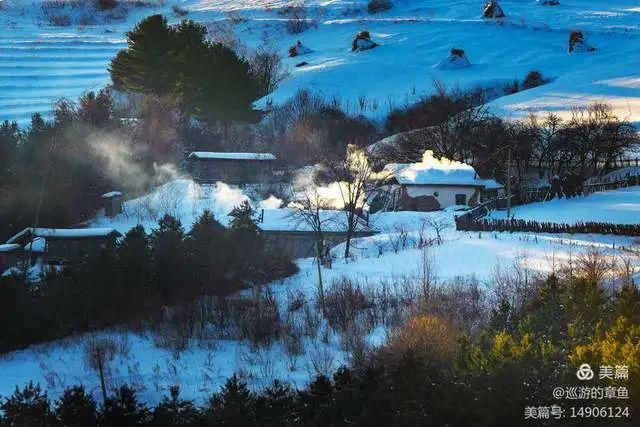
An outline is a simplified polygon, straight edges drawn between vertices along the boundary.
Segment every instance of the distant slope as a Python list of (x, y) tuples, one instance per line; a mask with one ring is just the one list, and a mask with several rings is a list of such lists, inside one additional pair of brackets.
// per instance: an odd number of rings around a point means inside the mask
[(100, 35), (47, 31), (35, 27), (27, 34), (12, 35), (2, 32), (0, 36), (0, 119), (24, 122), (35, 112), (48, 112), (53, 102), (62, 96), (74, 100), (85, 91), (103, 87), (110, 80), (107, 69), (110, 58), (125, 45), (123, 38), (107, 34)]
[[(135, 9), (125, 21), (92, 26), (55, 28), (44, 25), (38, 14), (40, 0), (12, 0), (0, 15), (0, 119), (16, 119), (24, 123), (35, 109), (48, 109), (52, 101), (61, 96), (73, 98), (85, 90), (96, 88), (108, 82), (106, 66), (123, 41), (125, 32), (144, 16), (154, 13), (164, 13), (174, 22), (180, 19), (170, 8), (175, 4), (188, 11), (188, 18), (208, 24), (214, 36), (228, 38), (232, 33), (243, 46), (255, 47), (266, 41), (284, 57), (290, 76), (276, 91), (258, 102), (258, 106), (282, 103), (303, 87), (337, 101), (350, 113), (382, 118), (393, 108), (410, 104), (433, 91), (433, 80), (443, 81), (449, 87), (499, 86), (517, 79), (522, 80), (528, 71), (536, 69), (554, 81), (544, 86), (497, 99), (490, 104), (495, 111), (506, 116), (524, 116), (530, 111), (555, 111), (566, 114), (573, 106), (599, 101), (611, 102), (621, 116), (640, 123), (640, 73), (637, 61), (640, 51), (640, 4), (631, 0), (591, 1), (562, 0), (560, 6), (545, 8), (534, 1), (506, 0), (500, 2), (508, 17), (500, 22), (481, 19), (481, 0), (395, 0), (393, 9), (380, 14), (368, 14), (365, 0), (305, 0), (310, 29), (300, 34), (289, 34), (284, 26), (288, 17), (281, 7), (295, 2), (280, 0), (174, 0), (157, 7)], [(598, 49), (595, 53), (569, 55), (567, 51), (568, 33), (575, 28), (584, 29), (591, 44)], [(472, 65), (465, 69), (445, 71), (434, 67), (454, 47), (464, 49)], [(354, 33), (367, 28), (381, 47), (366, 52), (352, 53), (350, 46)], [(315, 52), (297, 58), (286, 58), (288, 48), (299, 39)], [(295, 67), (301, 60), (310, 63), (304, 67)]]
[[(513, 217), (520, 219), (572, 224), (579, 222), (593, 221), (598, 222), (607, 222), (619, 224), (637, 224), (640, 220), (640, 187), (636, 186), (622, 189), (603, 192), (597, 192), (585, 197), (578, 197), (570, 199), (556, 199), (546, 202), (534, 203), (513, 208)], [(505, 218), (505, 211), (492, 212), (492, 218)]]

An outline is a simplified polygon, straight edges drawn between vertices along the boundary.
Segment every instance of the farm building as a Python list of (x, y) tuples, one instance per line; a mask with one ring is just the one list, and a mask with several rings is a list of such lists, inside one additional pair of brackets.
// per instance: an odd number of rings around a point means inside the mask
[(372, 211), (383, 210), (433, 211), (457, 205), (474, 206), (489, 198), (498, 197), (504, 191), (503, 186), (493, 179), (481, 179), (471, 165), (446, 159), (435, 159), (431, 151), (427, 151), (424, 155), (422, 162), (409, 164), (387, 164), (381, 174), (380, 184), (369, 196)]
[[(316, 244), (320, 238), (315, 226), (298, 211), (294, 209), (266, 209), (261, 211), (257, 224), (267, 239), (297, 258), (312, 257), (316, 255)], [(318, 215), (322, 230), (323, 247), (329, 249), (347, 240), (347, 222), (346, 212), (335, 210), (322, 210)], [(363, 237), (375, 234), (373, 230), (367, 225), (365, 220), (360, 219), (354, 237)]]
[(70, 229), (36, 228), (26, 228), (8, 240), (6, 244), (14, 244), (24, 248), (23, 252), (25, 256), (42, 258), (44, 264), (65, 264), (78, 262), (89, 256), (98, 254), (100, 250), (113, 243), (121, 234), (114, 229), (108, 228)]
[(196, 182), (206, 184), (212, 184), (218, 181), (236, 185), (252, 183), (267, 183), (273, 181), (276, 156), (270, 153), (242, 153), (220, 152), (207, 152), (199, 151), (190, 153), (188, 157), (189, 166), (189, 170)]

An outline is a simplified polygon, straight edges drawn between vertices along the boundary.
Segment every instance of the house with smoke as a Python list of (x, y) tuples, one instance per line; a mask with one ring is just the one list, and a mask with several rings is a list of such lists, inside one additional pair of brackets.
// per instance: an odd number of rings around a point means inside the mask
[(442, 158), (437, 160), (431, 151), (426, 151), (421, 163), (395, 163), (386, 165), (380, 174), (378, 184), (374, 191), (368, 196), (372, 211), (385, 210), (430, 211), (440, 210), (453, 206), (466, 206), (473, 207), (485, 200), (498, 197), (503, 193), (504, 189), (502, 185), (493, 179), (482, 179), (471, 165)]
[(202, 184), (212, 184), (219, 181), (235, 185), (273, 182), (276, 175), (275, 172), (276, 156), (270, 153), (252, 153), (212, 152), (199, 151), (188, 154), (188, 168), (196, 182)]
[(96, 255), (103, 249), (115, 243), (115, 240), (122, 235), (113, 228), (79, 228), (71, 229), (49, 228), (26, 228), (9, 239), (4, 246), (12, 248), (19, 251), (19, 256), (30, 263), (38, 259), (42, 264), (53, 265), (73, 264), (82, 261), (88, 257)]
[[(328, 250), (347, 240), (347, 215), (345, 211), (337, 210), (320, 210), (312, 219), (306, 213), (293, 209), (262, 209), (257, 220), (257, 225), (266, 239), (276, 245), (282, 250), (286, 251), (296, 258), (316, 257), (317, 242), (322, 240), (322, 247)], [(370, 227), (365, 219), (359, 217), (353, 238), (372, 236), (376, 232)]]

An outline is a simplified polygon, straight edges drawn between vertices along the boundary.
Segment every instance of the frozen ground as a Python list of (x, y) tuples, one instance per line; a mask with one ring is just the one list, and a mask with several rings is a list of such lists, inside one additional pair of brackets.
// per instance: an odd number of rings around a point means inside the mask
[[(516, 207), (512, 212), (515, 218), (541, 221), (546, 222), (569, 223), (592, 221), (597, 222), (607, 222), (621, 224), (634, 224), (640, 222), (640, 188), (638, 186), (603, 192), (597, 192), (585, 197), (580, 197), (569, 199), (556, 199), (546, 202), (534, 203)], [(497, 211), (491, 214), (495, 218), (504, 218), (505, 211)]]
[[(408, 104), (433, 91), (433, 80), (439, 80), (451, 87), (496, 86), (524, 77), (528, 71), (535, 69), (554, 80), (545, 86), (496, 99), (490, 104), (494, 110), (507, 116), (522, 116), (531, 111), (552, 111), (566, 115), (572, 107), (602, 100), (611, 103), (623, 117), (640, 123), (640, 76), (636, 59), (639, 51), (640, 9), (636, 1), (566, 0), (556, 7), (541, 6), (534, 1), (505, 0), (501, 3), (508, 17), (498, 22), (480, 19), (482, 1), (476, 0), (394, 0), (394, 9), (380, 14), (367, 14), (365, 0), (306, 1), (310, 29), (299, 35), (288, 34), (285, 28), (286, 15), (279, 12), (280, 8), (293, 2), (260, 0), (230, 0), (218, 1), (190, 0), (167, 2), (164, 6), (134, 9), (125, 20), (86, 26), (51, 27), (43, 17), (37, 0), (9, 0), (4, 10), (0, 10), (0, 117), (24, 122), (34, 110), (48, 110), (52, 101), (61, 96), (75, 98), (85, 90), (98, 88), (108, 82), (107, 62), (124, 43), (124, 33), (145, 15), (157, 12), (165, 13), (173, 21), (178, 20), (169, 6), (177, 4), (189, 11), (189, 18), (209, 24), (213, 36), (234, 34), (240, 43), (255, 47), (265, 40), (286, 57), (287, 48), (298, 39), (314, 51), (301, 57), (284, 60), (292, 75), (277, 90), (258, 103), (263, 106), (268, 102), (282, 103), (302, 87), (322, 93), (353, 113), (362, 113), (374, 118), (384, 117), (391, 108)], [(588, 41), (598, 49), (595, 53), (568, 55), (567, 50), (568, 32), (575, 28), (586, 30)], [(472, 64), (470, 68), (446, 71), (434, 68), (453, 47), (464, 49)], [(354, 33), (366, 28), (381, 46), (373, 50), (356, 53), (349, 52)], [(295, 68), (299, 61), (309, 62), (308, 66)]]
[[(629, 257), (635, 265), (640, 265), (640, 257), (625, 249), (634, 247), (633, 239), (617, 236), (581, 235), (536, 235), (528, 233), (468, 233), (454, 231), (452, 211), (430, 213), (416, 212), (378, 213), (371, 217), (370, 224), (380, 232), (374, 236), (353, 241), (353, 258), (345, 262), (340, 255), (344, 249), (341, 244), (332, 250), (335, 259), (331, 268), (323, 268), (323, 277), (328, 290), (343, 277), (353, 279), (368, 290), (419, 282), (424, 275), (423, 264), (425, 257), (430, 260), (430, 278), (446, 285), (459, 278), (472, 278), (490, 291), (490, 279), (496, 274), (517, 267), (532, 277), (551, 272), (589, 248), (597, 248), (612, 258)], [(322, 369), (334, 369), (349, 360), (341, 336), (332, 329), (323, 334), (321, 326), (317, 336), (304, 338), (301, 354), (292, 359), (280, 341), (257, 350), (245, 341), (217, 338), (193, 341), (180, 353), (166, 349), (151, 333), (137, 334), (130, 332), (101, 332), (100, 336), (113, 336), (126, 351), (110, 363), (110, 385), (132, 383), (139, 388), (141, 398), (150, 403), (158, 402), (171, 385), (180, 385), (184, 397), (202, 400), (218, 389), (231, 374), (238, 373), (253, 387), (260, 388), (279, 378), (301, 387)], [(42, 345), (0, 356), (0, 395), (10, 394), (16, 386), (31, 380), (41, 383), (54, 399), (65, 386), (82, 383), (99, 398), (98, 376), (87, 367), (84, 357), (84, 344), (91, 334)], [(220, 184), (204, 192), (194, 190), (193, 182), (179, 179), (164, 186), (147, 196), (127, 202), (125, 209), (130, 214), (111, 219), (97, 217), (92, 226), (112, 226), (124, 231), (140, 221), (149, 231), (156, 221), (147, 215), (151, 212), (156, 218), (165, 211), (179, 216), (187, 228), (203, 209), (211, 209), (221, 221), (235, 204), (251, 198), (238, 189)], [(268, 285), (285, 311), (291, 296), (300, 291), (309, 302), (316, 296), (317, 268), (312, 259), (299, 259), (300, 272), (288, 279)], [(548, 202), (538, 213), (561, 215), (566, 208), (579, 201)], [(388, 330), (378, 325), (368, 335), (368, 342), (374, 346), (383, 341)], [(417, 247), (419, 241), (437, 238), (433, 224), (440, 224), (442, 241), (423, 249)], [(575, 209), (595, 211), (601, 204), (606, 211), (606, 193), (593, 195), (589, 209)], [(638, 188), (612, 192), (610, 199), (622, 203), (621, 194), (637, 196)], [(537, 218), (532, 210), (529, 216)]]

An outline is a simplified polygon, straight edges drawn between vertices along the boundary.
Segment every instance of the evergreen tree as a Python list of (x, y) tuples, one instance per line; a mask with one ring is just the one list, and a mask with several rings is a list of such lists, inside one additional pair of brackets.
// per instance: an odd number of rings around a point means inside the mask
[(246, 384), (238, 379), (235, 374), (229, 379), (228, 379), (221, 392), (213, 395), (210, 399), (205, 411), (205, 420), (208, 425), (233, 426), (252, 426), (256, 425), (255, 419), (255, 396), (249, 390)]
[(160, 427), (189, 427), (198, 425), (200, 421), (200, 415), (198, 410), (192, 401), (179, 399), (179, 386), (170, 386), (170, 397), (165, 396), (155, 409), (153, 414), (152, 425)]
[(61, 398), (56, 402), (55, 409), (55, 417), (58, 424), (67, 427), (80, 427), (96, 425), (97, 419), (97, 409), (96, 404), (92, 396), (86, 393), (82, 386), (75, 386), (65, 390)]
[(152, 304), (155, 300), (156, 296), (152, 289), (153, 269), (151, 262), (152, 257), (149, 239), (142, 225), (138, 225), (127, 232), (124, 238), (118, 248), (118, 264), (119, 276), (121, 283), (122, 291), (126, 293), (128, 302), (133, 310), (141, 304), (145, 306)]
[(153, 259), (154, 279), (164, 303), (168, 304), (175, 303), (180, 299), (185, 300), (193, 296), (193, 291), (189, 289), (186, 271), (186, 258), (185, 235), (180, 220), (167, 214), (158, 222), (158, 228), (153, 231), (150, 238)]
[(223, 294), (232, 290), (228, 279), (227, 270), (230, 264), (232, 252), (229, 251), (230, 242), (226, 235), (226, 229), (214, 217), (210, 211), (205, 211), (193, 225), (188, 237), (189, 259), (193, 281), (198, 282), (201, 292), (217, 294)]
[(126, 34), (128, 46), (126, 50), (121, 50), (112, 61), (109, 70), (115, 89), (147, 94), (162, 95), (172, 92), (176, 79), (176, 71), (171, 56), (175, 40), (173, 28), (168, 25), (166, 18), (161, 15), (153, 15), (146, 18), (136, 25), (134, 29)]
[(50, 403), (48, 398), (46, 392), (42, 392), (40, 386), (30, 381), (23, 389), (16, 389), (13, 395), (5, 399), (0, 405), (0, 411), (4, 412), (3, 424), (10, 426), (47, 426), (50, 422)]
[(101, 426), (116, 427), (125, 427), (145, 425), (149, 420), (149, 412), (145, 405), (138, 402), (135, 390), (127, 386), (122, 386), (117, 390), (116, 395), (109, 398), (104, 403), (101, 409), (99, 423)]
[(143, 20), (127, 35), (128, 47), (118, 53), (111, 63), (110, 73), (114, 86), (120, 90), (159, 96), (173, 94), (179, 98), (184, 112), (188, 115), (209, 122), (223, 122), (226, 130), (231, 121), (254, 121), (258, 119), (258, 115), (251, 105), (259, 96), (258, 85), (247, 60), (238, 56), (233, 50), (219, 43), (211, 43), (206, 39), (207, 31), (205, 26), (186, 19), (176, 26), (170, 26), (162, 15), (154, 15)]
[(292, 423), (292, 419), (295, 394), (290, 386), (275, 379), (272, 385), (264, 390), (257, 399), (257, 424), (264, 426), (279, 426)]

